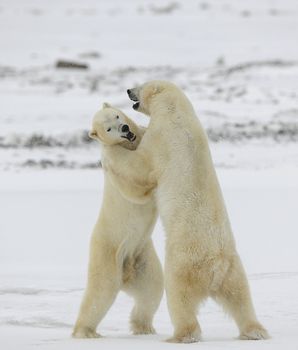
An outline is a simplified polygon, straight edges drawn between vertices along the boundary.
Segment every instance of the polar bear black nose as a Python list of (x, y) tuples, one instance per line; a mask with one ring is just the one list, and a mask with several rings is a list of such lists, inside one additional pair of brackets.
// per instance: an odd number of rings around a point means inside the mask
[(130, 89), (127, 89), (127, 94), (130, 95), (131, 91)]
[(124, 132), (128, 132), (129, 130), (129, 126), (125, 124), (121, 127), (121, 131)]

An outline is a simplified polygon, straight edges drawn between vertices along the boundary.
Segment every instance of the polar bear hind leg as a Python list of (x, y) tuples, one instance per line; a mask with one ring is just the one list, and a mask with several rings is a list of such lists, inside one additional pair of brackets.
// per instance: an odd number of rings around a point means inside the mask
[(166, 341), (168, 342), (179, 343), (193, 343), (201, 340), (201, 329), (196, 315), (198, 307), (202, 304), (207, 297), (206, 288), (196, 280), (192, 274), (192, 270), (185, 266), (184, 271), (190, 271), (190, 273), (175, 272), (170, 270), (165, 272), (166, 280), (166, 288), (168, 307), (170, 315), (174, 328), (174, 336)]
[(106, 246), (94, 243), (91, 250), (89, 266), (87, 287), (82, 301), (79, 314), (72, 334), (74, 338), (97, 338), (101, 336), (96, 331), (97, 326), (112, 305), (120, 289), (121, 273), (116, 264), (114, 256)]
[(222, 284), (214, 294), (213, 296), (216, 301), (220, 303), (223, 307), (234, 319), (239, 329), (240, 333), (239, 338), (245, 340), (255, 340), (268, 339), (269, 336), (266, 330), (257, 320), (253, 305), (251, 298), (249, 287), (246, 275), (241, 262), (240, 258), (236, 255), (233, 260), (229, 269), (224, 279)]
[(134, 335), (143, 334), (154, 334), (155, 330), (152, 324), (153, 317), (160, 303), (163, 293), (164, 286), (163, 283), (163, 275), (161, 265), (157, 256), (151, 239), (146, 245), (141, 254), (136, 257), (134, 264), (134, 272), (133, 276), (125, 281), (122, 289), (134, 298), (135, 304), (132, 310), (130, 318), (131, 329)]

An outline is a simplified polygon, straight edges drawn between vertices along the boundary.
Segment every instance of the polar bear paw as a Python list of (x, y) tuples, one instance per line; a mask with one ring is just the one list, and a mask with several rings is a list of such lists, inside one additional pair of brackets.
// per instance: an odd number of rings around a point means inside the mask
[(196, 328), (192, 331), (180, 332), (175, 334), (174, 336), (166, 340), (167, 342), (172, 343), (187, 343), (185, 344), (199, 342), (201, 339), (201, 332), (199, 328)]
[(253, 323), (245, 328), (246, 329), (242, 331), (239, 337), (239, 339), (244, 340), (262, 340), (269, 339), (270, 337), (267, 331), (261, 324), (257, 323)]
[(98, 338), (102, 337), (94, 330), (89, 328), (79, 328), (81, 329), (77, 329), (72, 333), (72, 337), (75, 338), (81, 339), (86, 338)]
[(156, 334), (156, 332), (152, 324), (143, 323), (134, 321), (132, 321), (131, 324), (131, 329), (133, 334), (136, 335), (152, 334)]

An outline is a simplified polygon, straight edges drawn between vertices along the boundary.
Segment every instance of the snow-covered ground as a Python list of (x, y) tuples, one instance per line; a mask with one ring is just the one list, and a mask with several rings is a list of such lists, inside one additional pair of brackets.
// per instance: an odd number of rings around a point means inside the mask
[[(100, 330), (105, 339), (80, 341), (70, 339), (71, 328), (75, 320), (85, 283), (89, 236), (97, 215), (102, 193), (102, 171), (49, 170), (34, 172), (24, 171), (18, 174), (6, 174), (1, 177), (0, 192), (1, 221), (0, 272), (1, 283), (0, 292), (0, 343), (5, 345), (5, 349), (31, 349), (38, 345), (52, 349), (70, 348), (91, 349), (101, 346), (105, 348), (160, 348), (175, 347), (161, 341), (171, 333), (171, 326), (164, 299), (154, 321), (158, 336), (129, 336), (128, 317), (133, 302), (122, 293), (100, 326)], [(239, 250), (249, 275), (254, 300), (259, 317), (270, 331), (273, 339), (256, 343), (235, 340), (237, 329), (231, 320), (226, 317), (218, 306), (209, 302), (201, 308), (200, 317), (205, 343), (198, 345), (203, 347), (253, 349), (258, 348), (295, 349), (298, 342), (297, 328), (298, 324), (297, 217), (297, 205), (298, 187), (296, 182), (298, 171), (289, 173), (275, 170), (262, 171), (218, 170), (230, 214)], [(162, 262), (164, 254), (164, 234), (159, 222), (154, 233), (154, 242)]]
[[(237, 330), (232, 321), (225, 316), (217, 305), (207, 301), (199, 315), (205, 342), (192, 346), (236, 349), (298, 349), (298, 257), (297, 253), (298, 143), (298, 5), (296, 0), (204, 0), (200, 1), (114, 0), (59, 0), (52, 1), (26, 0), (0, 0), (0, 349), (32, 349), (38, 346), (51, 349), (142, 348), (164, 349), (181, 346), (162, 342), (172, 331), (164, 299), (154, 321), (158, 336), (129, 336), (128, 317), (133, 302), (122, 293), (98, 329), (106, 338), (85, 341), (71, 339), (70, 335), (85, 285), (89, 237), (100, 206), (103, 185), (98, 145), (86, 138), (92, 116), (104, 101), (112, 102), (144, 126), (147, 119), (133, 111), (125, 92), (127, 88), (154, 78), (169, 79), (180, 85), (190, 97), (209, 136), (211, 149), (230, 215), (239, 251), (249, 276), (253, 297), (259, 317), (273, 337), (269, 341), (249, 342), (236, 340)], [(159, 222), (154, 232), (155, 245), (162, 262), (164, 255), (164, 232)], [(88, 69), (56, 69), (56, 61), (64, 59), (88, 65)]]

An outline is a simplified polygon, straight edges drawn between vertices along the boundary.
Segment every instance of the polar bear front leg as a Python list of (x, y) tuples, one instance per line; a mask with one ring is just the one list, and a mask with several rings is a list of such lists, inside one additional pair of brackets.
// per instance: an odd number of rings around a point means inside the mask
[(131, 192), (134, 192), (134, 185), (140, 186), (146, 188), (153, 188), (155, 184), (149, 181), (150, 176), (149, 175), (152, 171), (151, 166), (149, 162), (148, 156), (142, 151), (137, 150), (133, 151), (129, 150), (117, 145), (112, 146), (105, 146), (104, 151), (104, 161), (105, 165), (108, 169), (112, 168), (114, 174), (122, 177), (126, 181), (126, 185), (131, 187)]
[(87, 287), (83, 297), (79, 313), (72, 335), (76, 338), (97, 338), (101, 336), (96, 331), (97, 326), (112, 305), (120, 288), (121, 273), (116, 265), (115, 255), (109, 248), (104, 245), (95, 243), (91, 244), (91, 251), (89, 264), (88, 279)]
[(121, 174), (117, 174), (113, 168), (114, 167), (104, 166), (104, 168), (108, 173), (111, 181), (114, 187), (120, 192), (123, 197), (132, 202), (138, 204), (145, 204), (152, 200), (152, 188), (148, 186), (140, 186), (133, 184), (130, 185), (130, 181), (127, 181)]

